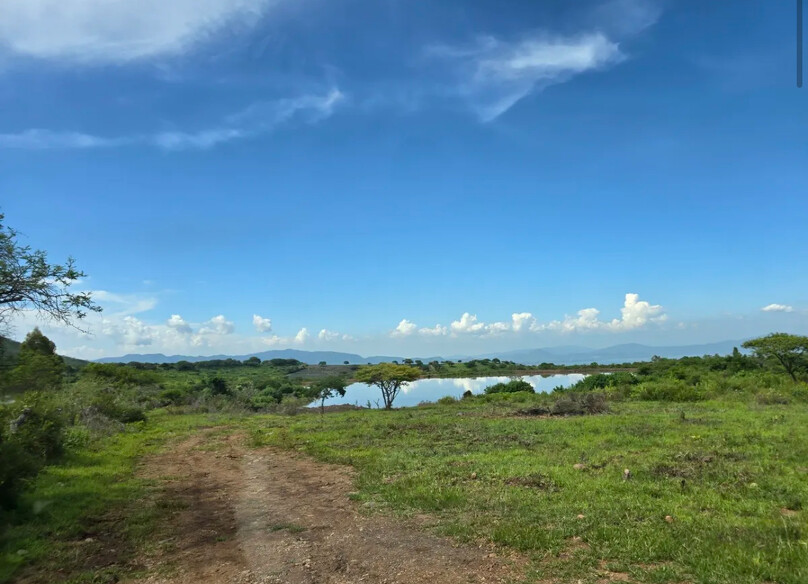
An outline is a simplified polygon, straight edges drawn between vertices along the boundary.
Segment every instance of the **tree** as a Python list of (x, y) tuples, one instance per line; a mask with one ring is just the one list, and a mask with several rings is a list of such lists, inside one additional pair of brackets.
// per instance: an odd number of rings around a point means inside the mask
[(320, 367), (326, 367), (327, 363), (326, 361), (320, 361), (319, 364)]
[(255, 367), (260, 366), (261, 362), (261, 359), (256, 356), (252, 356), (247, 359), (248, 360), (243, 361), (244, 365)]
[(402, 386), (409, 382), (416, 380), (420, 377), (420, 371), (416, 368), (405, 365), (400, 365), (393, 363), (380, 363), (382, 364), (364, 366), (359, 369), (356, 374), (356, 380), (370, 385), (374, 385), (380, 388), (386, 409), (391, 409), (394, 400), (400, 391)]
[(779, 333), (773, 333), (767, 336), (754, 339), (744, 342), (742, 346), (751, 350), (759, 357), (766, 359), (774, 358), (780, 363), (793, 380), (797, 382), (796, 372), (799, 368), (805, 365), (808, 354), (808, 337)]
[(57, 388), (62, 384), (65, 368), (63, 359), (55, 353), (56, 345), (38, 329), (34, 328), (20, 345), (20, 350), (15, 367), (10, 371), (10, 386), (13, 391), (40, 391)]
[(316, 392), (317, 399), (321, 400), (321, 415), (324, 415), (324, 402), (328, 399), (337, 395), (344, 396), (346, 392), (346, 387), (347, 383), (346, 379), (340, 376), (330, 376), (317, 381), (313, 384), (313, 388)]
[(4, 215), (0, 213), (0, 327), (7, 328), (10, 319), (14, 314), (27, 309), (32, 309), (40, 315), (71, 326), (75, 326), (74, 321), (83, 319), (89, 311), (100, 312), (101, 308), (94, 304), (89, 292), (72, 293), (69, 289), (72, 283), (87, 275), (77, 269), (73, 258), (69, 257), (64, 265), (49, 264), (46, 252), (21, 245), (17, 241), (18, 231), (3, 225)]
[(343, 365), (349, 365), (349, 361), (347, 360), (346, 359), (343, 363), (345, 364)]

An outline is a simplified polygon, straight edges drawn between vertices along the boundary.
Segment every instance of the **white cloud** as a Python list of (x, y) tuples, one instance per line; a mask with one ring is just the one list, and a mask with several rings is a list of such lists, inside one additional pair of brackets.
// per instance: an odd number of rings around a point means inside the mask
[(106, 148), (132, 146), (148, 146), (170, 151), (193, 150), (206, 150), (227, 142), (253, 137), (271, 132), (279, 125), (290, 121), (298, 116), (306, 123), (315, 123), (331, 116), (336, 106), (346, 98), (338, 88), (333, 88), (320, 96), (310, 94), (253, 104), (237, 114), (228, 116), (222, 125), (212, 128), (195, 131), (173, 131), (113, 137), (105, 137), (76, 132), (61, 132), (44, 129), (30, 129), (17, 133), (0, 134), (0, 148), (33, 150)]
[(406, 319), (402, 319), (395, 329), (391, 332), (391, 336), (396, 337), (401, 337), (408, 336), (414, 333), (417, 329), (417, 325), (414, 323)]
[(549, 330), (556, 330), (565, 332), (569, 332), (585, 330), (595, 330), (603, 327), (605, 323), (598, 320), (600, 311), (594, 308), (588, 308), (579, 310), (576, 317), (567, 316), (563, 321), (553, 321), (544, 326)]
[(793, 307), (788, 305), (772, 303), (760, 309), (765, 312), (793, 312)]
[(466, 47), (434, 46), (428, 49), (427, 54), (452, 64), (457, 80), (456, 93), (467, 101), (483, 122), (495, 119), (532, 92), (540, 91), (551, 85), (565, 82), (579, 74), (620, 62), (624, 57), (617, 44), (599, 32), (574, 36), (552, 36), (544, 34), (536, 34), (518, 41), (508, 42), (489, 36), (479, 38), (475, 44)]
[(181, 54), (232, 25), (250, 26), (257, 22), (272, 2), (268, 0), (0, 0), (0, 45), (15, 54), (35, 58), (61, 60), (84, 64), (114, 64), (165, 55)]
[(418, 334), (426, 336), (444, 336), (448, 334), (448, 330), (447, 327), (439, 324), (437, 324), (431, 328), (426, 327), (418, 329)]
[(488, 334), (497, 335), (512, 330), (511, 323), (503, 322), (494, 322), (486, 325), (485, 330)]
[(318, 339), (322, 341), (332, 341), (340, 339), (342, 336), (339, 332), (332, 331), (325, 329), (321, 329), (318, 335)]
[(182, 334), (188, 334), (192, 333), (192, 328), (179, 314), (174, 314), (166, 321), (166, 325), (170, 328)]
[(450, 324), (451, 331), (456, 334), (463, 334), (476, 333), (485, 330), (485, 324), (477, 321), (477, 316), (466, 312), (461, 316), (460, 320), (454, 321)]
[(649, 322), (662, 322), (667, 320), (667, 315), (663, 314), (663, 308), (659, 305), (651, 305), (648, 301), (639, 301), (639, 295), (635, 293), (627, 293), (625, 296), (624, 306), (621, 310), (622, 316), (621, 320), (615, 319), (608, 325), (615, 330), (630, 330), (642, 327)]
[(153, 327), (144, 323), (135, 317), (131, 316), (125, 316), (121, 319), (115, 318), (103, 318), (100, 322), (98, 328), (103, 335), (113, 338), (119, 344), (128, 347), (139, 347), (151, 345), (158, 337), (157, 330)]
[(272, 347), (284, 344), (288, 344), (289, 339), (277, 335), (273, 335), (268, 337), (263, 337), (260, 339), (262, 343)]
[(262, 317), (256, 314), (254, 314), (252, 318), (252, 322), (254, 327), (257, 332), (262, 333), (270, 332), (272, 329), (271, 319)]
[(644, 326), (649, 323), (660, 323), (666, 321), (668, 316), (663, 313), (662, 305), (652, 305), (646, 301), (640, 301), (638, 294), (628, 292), (625, 296), (624, 306), (621, 310), (622, 318), (607, 322), (599, 320), (600, 311), (595, 308), (586, 308), (578, 311), (577, 316), (573, 317), (568, 316), (562, 321), (553, 321), (545, 325), (540, 325), (538, 328), (567, 332), (606, 330), (615, 332), (633, 330)]
[(217, 315), (202, 325), (197, 333), (200, 335), (225, 335), (232, 334), (235, 330), (235, 326), (233, 322), (226, 319), (224, 315)]
[(294, 341), (299, 344), (304, 344), (308, 339), (310, 335), (306, 327), (302, 327), (294, 337)]
[(512, 313), (512, 328), (514, 332), (522, 332), (523, 330), (530, 331), (534, 331), (538, 325), (535, 317), (530, 312), (524, 312), (520, 313)]

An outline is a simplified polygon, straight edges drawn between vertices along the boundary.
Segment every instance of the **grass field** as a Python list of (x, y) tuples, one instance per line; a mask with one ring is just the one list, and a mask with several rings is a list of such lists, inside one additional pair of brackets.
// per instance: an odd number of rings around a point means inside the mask
[[(25, 496), (22, 515), (8, 514), (0, 557), (0, 582), (8, 581), (21, 564), (32, 564), (39, 573), (61, 575), (53, 581), (97, 582), (100, 575), (114, 579), (140, 569), (135, 559), (159, 543), (161, 530), (166, 530), (166, 501), (155, 485), (134, 474), (142, 457), (204, 426), (222, 426), (217, 432), (245, 434), (251, 447), (268, 445), (302, 451), (319, 460), (351, 465), (358, 471), (355, 498), (363, 510), (404, 516), (429, 515), (437, 533), (473, 543), (487, 541), (529, 557), (529, 581), (539, 582), (756, 583), (803, 584), (808, 581), (808, 487), (808, 405), (778, 405), (725, 401), (678, 404), (655, 402), (612, 402), (610, 414), (575, 417), (529, 417), (518, 412), (547, 396), (522, 394), (489, 396), (391, 411), (369, 410), (291, 416), (269, 415), (173, 415), (154, 410), (147, 422), (134, 425), (125, 433), (83, 445), (79, 436), (64, 462), (44, 469)], [(108, 565), (95, 565), (100, 545), (116, 550)]]
[[(507, 400), (482, 402), (476, 400), (393, 411), (349, 412), (320, 417), (309, 415), (287, 418), (262, 416), (245, 419), (254, 443), (299, 449), (321, 460), (353, 465), (359, 471), (357, 499), (396, 513), (436, 515), (440, 532), (466, 541), (489, 540), (531, 555), (535, 581), (596, 582), (604, 573), (641, 582), (760, 583), (803, 584), (808, 581), (808, 443), (805, 439), (808, 416), (807, 406), (763, 406), (744, 403), (708, 402), (695, 404), (617, 403), (610, 414), (571, 418), (534, 418), (512, 415), (523, 405)], [(632, 472), (629, 481), (622, 478), (625, 468)]]

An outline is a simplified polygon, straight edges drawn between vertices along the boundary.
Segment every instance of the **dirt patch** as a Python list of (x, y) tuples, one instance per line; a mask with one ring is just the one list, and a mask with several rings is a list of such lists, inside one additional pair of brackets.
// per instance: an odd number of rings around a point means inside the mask
[[(353, 489), (353, 476), (348, 468), (314, 462), (308, 458), (274, 450), (246, 450), (237, 436), (221, 437), (199, 435), (148, 461), (143, 473), (165, 481), (169, 499), (183, 503), (173, 516), (174, 536), (169, 549), (143, 561), (149, 565), (148, 576), (129, 582), (193, 584), (233, 583), (244, 584), (344, 584), (357, 582), (395, 584), (436, 583), (446, 584), (512, 582), (524, 571), (525, 561), (502, 557), (487, 547), (462, 546), (424, 531), (422, 521), (405, 522), (382, 516), (363, 516), (349, 496)], [(220, 440), (220, 448), (211, 448), (210, 441)]]

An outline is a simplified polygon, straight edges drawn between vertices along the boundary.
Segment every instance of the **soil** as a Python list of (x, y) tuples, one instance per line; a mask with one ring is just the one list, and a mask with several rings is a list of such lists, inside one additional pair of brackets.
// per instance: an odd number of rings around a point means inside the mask
[(349, 468), (319, 463), (301, 455), (271, 449), (251, 450), (243, 446), (241, 437), (205, 433), (182, 442), (169, 451), (144, 462), (143, 475), (164, 482), (168, 499), (175, 502), (177, 510), (169, 520), (173, 537), (163, 552), (141, 560), (147, 567), (147, 576), (127, 582), (141, 584), (261, 584), (337, 584), (358, 583), (413, 584), (418, 583), (441, 584), (515, 582), (524, 571), (526, 563), (518, 558), (500, 556), (493, 548), (460, 544), (429, 533), (422, 521), (400, 519), (369, 511), (350, 499), (355, 480)]

